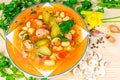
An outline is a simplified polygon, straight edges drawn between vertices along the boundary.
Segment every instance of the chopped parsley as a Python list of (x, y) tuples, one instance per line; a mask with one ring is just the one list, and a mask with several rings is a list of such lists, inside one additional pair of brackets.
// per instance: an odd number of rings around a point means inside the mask
[(74, 21), (72, 20), (68, 20), (63, 22), (59, 25), (61, 31), (63, 34), (67, 34), (71, 29), (74, 23)]

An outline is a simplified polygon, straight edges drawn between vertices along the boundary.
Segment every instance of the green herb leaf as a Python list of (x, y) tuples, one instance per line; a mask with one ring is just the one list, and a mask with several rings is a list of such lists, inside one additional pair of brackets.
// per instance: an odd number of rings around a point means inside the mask
[(25, 40), (28, 40), (29, 39), (29, 35), (27, 34), (25, 34), (24, 37)]
[(101, 0), (99, 4), (98, 5), (98, 6), (110, 8), (120, 8), (120, 1), (118, 0), (119, 1), (113, 0)]
[(36, 78), (30, 77), (29, 80), (36, 80)]
[(11, 69), (13, 72), (14, 73), (15, 73), (19, 70), (17, 68), (13, 66)]
[(50, 2), (50, 0), (39, 0), (39, 2)]
[(69, 7), (73, 8), (73, 5), (68, 1), (63, 1), (63, 4)]
[(4, 10), (5, 6), (5, 3), (0, 3), (0, 10)]
[(82, 6), (83, 9), (86, 10), (90, 9), (92, 5), (90, 1), (89, 0), (85, 0), (81, 2)]
[(12, 75), (8, 75), (6, 78), (6, 80), (15, 80), (14, 74), (10, 74)]
[(100, 8), (96, 11), (104, 13), (104, 8)]
[(43, 78), (40, 80), (47, 80), (47, 78)]
[(77, 0), (70, 0), (68, 1), (72, 4), (76, 4), (77, 2)]
[(63, 34), (59, 34), (58, 36), (61, 40), (65, 42), (69, 41), (69, 39), (63, 36), (61, 35)]
[(68, 20), (63, 22), (59, 25), (59, 26), (61, 30), (62, 33), (68, 33), (71, 29), (72, 25), (73, 27), (74, 21), (72, 20)]
[(65, 37), (61, 40), (65, 42), (69, 41), (69, 39)]

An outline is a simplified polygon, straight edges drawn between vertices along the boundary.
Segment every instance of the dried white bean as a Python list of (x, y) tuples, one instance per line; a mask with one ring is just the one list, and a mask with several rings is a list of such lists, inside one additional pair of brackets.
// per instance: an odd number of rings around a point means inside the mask
[(92, 57), (96, 60), (100, 61), (102, 58), (102, 54), (101, 54), (97, 52), (93, 54), (95, 55)]
[(79, 65), (79, 67), (82, 71), (83, 70), (87, 67), (87, 62), (86, 61), (82, 61)]
[(90, 66), (87, 66), (85, 69), (84, 73), (87, 77), (88, 76), (94, 73), (94, 68)]
[(74, 76), (78, 76), (82, 77), (82, 71), (77, 67), (73, 69), (73, 74)]
[(89, 66), (93, 67), (93, 68), (98, 66), (98, 61), (94, 59), (90, 59), (92, 60), (89, 60), (88, 65), (89, 63)]
[(101, 60), (100, 62), (100, 66), (103, 67), (105, 67), (107, 63), (107, 60)]
[(96, 80), (96, 78), (93, 74), (92, 76), (86, 76), (85, 80)]
[(95, 75), (99, 77), (104, 77), (105, 75), (105, 69), (102, 67), (97, 67), (95, 70)]
[(93, 51), (89, 49), (87, 53), (87, 57), (89, 58), (93, 57)]

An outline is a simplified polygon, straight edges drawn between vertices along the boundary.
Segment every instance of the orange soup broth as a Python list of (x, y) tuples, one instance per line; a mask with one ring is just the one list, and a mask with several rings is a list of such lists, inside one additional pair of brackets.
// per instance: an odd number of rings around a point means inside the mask
[[(48, 8), (42, 8), (40, 7), (44, 5), (43, 4), (39, 4), (40, 8), (38, 8), (35, 6), (33, 6), (27, 9), (20, 14), (15, 18), (11, 24), (9, 29), (8, 32), (9, 33), (15, 29), (17, 28), (16, 34), (14, 34), (14, 42), (17, 48), (15, 48), (7, 39), (7, 46), (9, 55), (14, 63), (21, 69), (26, 72), (30, 74), (32, 74), (38, 76), (42, 76), (35, 67), (38, 67), (36, 68), (41, 69), (46, 70), (46, 69), (47, 68), (47, 70), (48, 70), (55, 69), (53, 73), (49, 76), (53, 76), (64, 72), (72, 68), (73, 66), (79, 62), (83, 55), (86, 49), (87, 44), (88, 40), (88, 38), (84, 39), (79, 45), (80, 46), (75, 47), (69, 54), (70, 54), (68, 57), (61, 61), (57, 61), (56, 65), (55, 66), (49, 67), (45, 67), (42, 65), (38, 63), (34, 63), (34, 59), (33, 61), (30, 57), (29, 59), (23, 58), (23, 57), (20, 51), (22, 50), (21, 45), (22, 47), (21, 41), (19, 41), (18, 36), (17, 38), (18, 34), (18, 33), (21, 28), (21, 26), (25, 26), (23, 25), (32, 18), (34, 18), (36, 16), (38, 17), (42, 12), (43, 11), (53, 11), (54, 14), (57, 11), (61, 11), (65, 12), (65, 14), (71, 17), (74, 21), (78, 28), (81, 27), (86, 30), (87, 30), (86, 27), (85, 23), (84, 23), (82, 18), (75, 12), (69, 8), (65, 6), (58, 4), (52, 4), (52, 6), (56, 7), (54, 8), (46, 7)], [(37, 14), (31, 17), (31, 8), (33, 8), (37, 13)], [(15, 23), (17, 19), (18, 23), (18, 24)], [(82, 32), (80, 36), (82, 37)]]

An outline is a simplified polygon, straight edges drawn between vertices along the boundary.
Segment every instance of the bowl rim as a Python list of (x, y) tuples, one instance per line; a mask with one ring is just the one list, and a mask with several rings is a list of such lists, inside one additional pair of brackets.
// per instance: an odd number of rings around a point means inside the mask
[[(34, 6), (40, 5), (41, 4), (45, 5), (47, 3), (52, 4), (56, 4), (67, 7), (68, 8), (72, 10), (78, 15), (79, 15), (79, 16), (82, 20), (85, 25), (87, 31), (88, 31), (88, 27), (82, 16), (79, 14), (78, 13), (78, 12), (74, 10), (74, 9), (67, 6), (58, 2), (42, 2), (44, 3), (35, 4), (26, 8), (19, 13), (13, 18), (8, 27), (8, 31), (7, 29), (6, 34), (7, 37), (10, 26), (13, 22), (16, 17), (20, 14), (24, 12), (26, 10)], [(88, 46), (89, 39), (88, 41), (89, 37), (89, 35), (86, 36), (87, 40), (86, 47), (81, 57), (73, 66), (69, 68), (65, 71), (58, 74), (56, 74), (51, 76), (47, 76), (47, 78), (53, 78), (61, 75), (66, 73), (70, 71), (74, 68), (79, 64), (86, 54)], [(26, 75), (29, 76), (33, 76), (37, 78), (44, 78), (43, 74), (42, 76), (38, 76), (34, 74), (32, 74), (22, 69), (18, 66), (17, 66), (10, 56), (9, 51), (8, 53), (7, 43), (7, 39), (5, 40), (6, 48), (6, 52), (8, 56), (8, 57), (14, 66), (17, 68)]]

